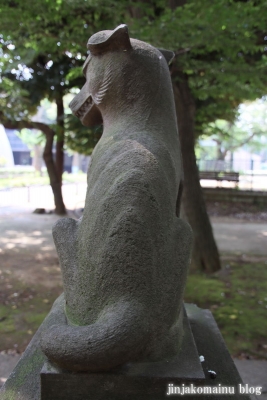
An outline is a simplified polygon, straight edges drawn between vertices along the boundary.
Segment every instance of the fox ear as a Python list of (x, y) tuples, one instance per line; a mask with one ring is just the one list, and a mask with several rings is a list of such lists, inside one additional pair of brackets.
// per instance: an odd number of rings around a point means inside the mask
[(128, 29), (127, 25), (123, 24), (118, 26), (115, 30), (111, 31), (102, 31), (95, 34), (90, 38), (86, 46), (93, 55), (98, 55), (110, 51), (122, 50), (125, 51), (132, 49), (129, 36)]
[(172, 51), (159, 48), (158, 49), (162, 54), (166, 60), (168, 64), (169, 66), (173, 60), (175, 56), (175, 53)]

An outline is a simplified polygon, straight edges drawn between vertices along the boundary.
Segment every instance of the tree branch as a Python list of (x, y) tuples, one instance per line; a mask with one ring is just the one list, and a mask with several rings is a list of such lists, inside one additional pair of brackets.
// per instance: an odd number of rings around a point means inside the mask
[(3, 120), (1, 122), (6, 129), (15, 129), (20, 130), (24, 128), (31, 129), (37, 129), (42, 131), (46, 136), (51, 135), (55, 136), (55, 133), (53, 129), (48, 125), (40, 122), (36, 122), (23, 120), (19, 121)]
[(241, 147), (248, 143), (256, 134), (256, 132), (254, 132), (254, 133), (250, 135), (247, 139), (242, 142), (237, 144), (238, 145), (230, 146), (229, 145), (228, 151), (231, 150), (229, 151), (233, 151), (239, 148), (240, 147)]

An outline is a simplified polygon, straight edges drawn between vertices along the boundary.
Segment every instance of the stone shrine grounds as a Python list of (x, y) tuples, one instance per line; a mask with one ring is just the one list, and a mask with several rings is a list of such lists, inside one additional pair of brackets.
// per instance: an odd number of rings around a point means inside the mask
[[(196, 303), (199, 307), (208, 308), (212, 311), (231, 354), (239, 359), (235, 362), (242, 364), (243, 373), (249, 375), (250, 368), (258, 369), (255, 379), (265, 373), (266, 377), (266, 394), (267, 392), (267, 363), (253, 365), (259, 359), (267, 361), (267, 212), (254, 206), (208, 203), (209, 212), (222, 259), (223, 269), (218, 273), (208, 276), (201, 273), (189, 275), (185, 297), (185, 301)], [(62, 292), (62, 285), (59, 265), (51, 234), (51, 227), (59, 217), (53, 214), (32, 214), (33, 208), (27, 205), (19, 207), (0, 207), (0, 281), (1, 285), (0, 300), (0, 378), (0, 387), (7, 375), (8, 363), (16, 362), (18, 358), (16, 354), (22, 352), (48, 312), (57, 296)], [(242, 361), (250, 359), (249, 366)], [(77, 217), (77, 215), (70, 212), (71, 216)]]

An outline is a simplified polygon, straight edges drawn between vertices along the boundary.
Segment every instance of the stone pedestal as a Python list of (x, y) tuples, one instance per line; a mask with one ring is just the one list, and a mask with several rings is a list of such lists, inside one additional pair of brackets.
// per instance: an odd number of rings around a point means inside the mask
[(185, 311), (183, 324), (184, 326), (184, 334), (183, 341), (180, 353), (174, 358), (161, 362), (148, 362), (128, 364), (105, 373), (73, 373), (60, 370), (48, 362), (44, 366), (41, 371), (41, 400), (82, 400), (86, 399), (101, 400), (140, 400), (160, 400), (164, 398), (167, 392), (168, 384), (175, 382), (181, 384), (189, 384), (193, 382), (197, 385), (204, 384), (205, 378), (186, 312)]
[[(192, 395), (186, 395), (186, 399), (200, 399), (213, 398), (217, 400), (226, 399), (238, 399), (243, 400), (250, 399), (249, 395), (239, 395), (238, 386), (242, 381), (234, 364), (210, 311), (200, 309), (193, 305), (185, 305), (188, 317), (184, 321), (185, 334), (181, 352), (178, 358), (158, 363), (141, 363), (129, 364), (110, 372), (90, 374), (84, 373), (72, 373), (58, 370), (48, 362), (40, 349), (39, 343), (42, 330), (56, 323), (52, 311), (41, 326), (26, 350), (18, 364), (1, 390), (0, 395), (1, 400), (85, 400), (151, 400), (159, 400), (173, 397), (180, 398), (179, 394), (167, 395), (168, 385), (172, 383), (176, 387), (188, 386), (217, 388), (222, 387), (234, 387), (236, 394)], [(205, 361), (200, 364), (198, 356), (203, 356)], [(214, 371), (217, 376), (213, 374), (209, 371)]]

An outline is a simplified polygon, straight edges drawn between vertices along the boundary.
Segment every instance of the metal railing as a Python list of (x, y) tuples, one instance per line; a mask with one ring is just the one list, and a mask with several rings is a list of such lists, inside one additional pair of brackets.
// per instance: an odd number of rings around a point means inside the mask
[[(201, 160), (197, 160), (199, 171), (203, 171), (232, 172), (239, 173), (239, 182), (237, 186), (241, 190), (267, 191), (267, 169), (261, 169), (261, 165), (259, 162), (252, 159), (244, 159), (222, 160), (203, 159)], [(201, 185), (204, 187), (224, 187), (231, 188), (236, 187), (235, 183), (226, 181), (218, 182), (215, 180), (208, 180), (204, 179), (206, 180), (201, 180)]]
[[(239, 181), (237, 186), (234, 182), (227, 181), (217, 182), (219, 181), (206, 179), (201, 180), (202, 187), (218, 187), (235, 188), (236, 186), (241, 190), (267, 191), (267, 170), (256, 169), (255, 161), (241, 160), (198, 160), (198, 166), (200, 171), (222, 171), (229, 172), (233, 171), (239, 173)], [(0, 207), (4, 207), (20, 205), (29, 205), (35, 208), (54, 209), (54, 199), (51, 187), (50, 185), (33, 185), (35, 186), (15, 187), (0, 189)], [(63, 197), (66, 207), (73, 210), (83, 208), (86, 194), (87, 182), (78, 182), (76, 183), (65, 183), (62, 187)]]
[[(4, 189), (0, 189), (0, 207), (14, 206), (19, 205), (26, 205), (28, 204), (36, 208), (54, 209), (54, 199), (52, 190), (50, 185), (39, 185), (37, 186), (13, 187)], [(82, 208), (84, 203), (86, 193), (87, 183), (66, 183), (68, 184), (63, 184), (62, 189), (63, 197), (66, 207), (70, 209)]]

